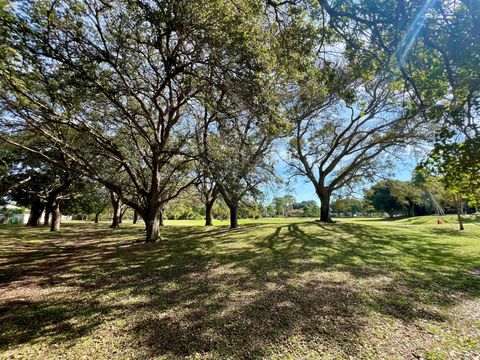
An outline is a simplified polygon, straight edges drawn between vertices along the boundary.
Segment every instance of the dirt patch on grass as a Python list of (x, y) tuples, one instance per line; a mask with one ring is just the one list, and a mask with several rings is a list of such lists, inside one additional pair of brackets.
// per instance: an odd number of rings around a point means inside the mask
[(479, 269), (475, 269), (470, 272), (472, 275), (480, 277), (480, 267)]

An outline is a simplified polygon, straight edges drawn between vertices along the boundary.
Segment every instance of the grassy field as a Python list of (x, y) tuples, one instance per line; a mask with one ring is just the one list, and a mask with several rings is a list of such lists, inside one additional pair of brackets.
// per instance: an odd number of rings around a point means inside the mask
[(273, 359), (400, 358), (474, 358), (480, 356), (480, 226), (470, 221), (464, 232), (458, 232), (453, 218), (445, 218), (445, 224), (437, 225), (434, 216), (391, 221), (383, 219), (343, 219), (337, 224), (320, 224), (307, 219), (267, 219), (241, 222), (241, 228), (232, 231), (223, 226), (203, 228), (200, 222), (168, 222), (162, 231), (167, 240), (158, 244), (135, 243), (144, 236), (142, 227), (124, 224), (119, 230), (110, 230), (107, 224), (68, 223), (57, 233), (50, 233), (44, 228), (36, 229), (14, 226), (0, 226), (0, 358), (71, 358), (145, 359), (149, 358), (234, 359), (265, 358)]

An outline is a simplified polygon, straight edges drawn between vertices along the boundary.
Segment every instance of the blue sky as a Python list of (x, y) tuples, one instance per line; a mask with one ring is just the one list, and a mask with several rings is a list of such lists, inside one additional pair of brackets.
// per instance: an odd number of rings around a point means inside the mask
[[(315, 192), (313, 185), (309, 182), (307, 178), (301, 177), (296, 177), (289, 180), (289, 185), (284, 185), (273, 191), (266, 191), (268, 202), (275, 196), (282, 196), (288, 194), (293, 195), (297, 201), (315, 200), (319, 204), (319, 200)], [(407, 156), (404, 161), (399, 162), (396, 168), (392, 172), (392, 178), (404, 181), (411, 179), (411, 175), (415, 167), (420, 160), (412, 156)], [(287, 173), (288, 167), (286, 163), (281, 158), (287, 155), (281, 151), (278, 155), (279, 159), (276, 168), (277, 174), (281, 176), (286, 181), (288, 177)]]

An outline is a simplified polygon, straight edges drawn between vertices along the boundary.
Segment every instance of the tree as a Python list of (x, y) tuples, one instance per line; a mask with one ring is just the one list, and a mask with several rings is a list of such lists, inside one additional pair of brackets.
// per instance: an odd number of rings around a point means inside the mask
[[(477, 58), (480, 51), (480, 5), (478, 1), (462, 0), (457, 2), (445, 1), (415, 1), (407, 3), (399, 0), (373, 2), (366, 0), (352, 2), (330, 2), (318, 0), (323, 12), (327, 13), (332, 30), (342, 38), (353, 49), (365, 58), (374, 59), (374, 65), (386, 74), (398, 74), (402, 77), (406, 91), (412, 105), (427, 119), (433, 119), (441, 126), (435, 133), (435, 142), (432, 154), (434, 162), (449, 163), (448, 167), (458, 174), (467, 166), (473, 166), (474, 171), (479, 166), (478, 143), (480, 136), (480, 125), (478, 121), (480, 112), (480, 63)], [(444, 179), (452, 178), (456, 176), (448, 176)]]
[(199, 149), (201, 169), (210, 182), (214, 183), (230, 211), (230, 228), (238, 228), (238, 209), (241, 202), (246, 196), (260, 196), (259, 186), (272, 180), (274, 176), (273, 166), (269, 153), (273, 143), (284, 131), (285, 123), (280, 116), (278, 100), (270, 78), (265, 78), (260, 85), (246, 93), (234, 94), (222, 91), (203, 98), (197, 115), (199, 120), (196, 132), (197, 145)]
[(117, 228), (121, 222), (122, 212), (122, 200), (120, 196), (116, 193), (112, 191), (110, 191), (110, 201), (112, 209), (112, 223), (109, 228)]
[[(357, 76), (332, 73), (330, 77), (338, 80), (335, 92), (324, 93), (330, 87), (331, 79), (326, 79), (322, 73), (316, 78), (309, 78), (301, 81), (298, 92), (293, 96), (291, 108), (291, 118), (293, 124), (289, 150), (290, 158), (289, 163), (294, 175), (306, 176), (313, 185), (321, 203), (320, 221), (330, 221), (330, 199), (333, 192), (346, 187), (352, 189), (359, 183), (374, 179), (378, 172), (387, 168), (392, 159), (396, 149), (403, 149), (415, 143), (423, 134), (425, 130), (420, 124), (415, 112), (410, 111), (408, 105), (404, 103), (402, 92), (390, 87), (383, 79), (371, 74), (367, 82)], [(328, 62), (324, 65), (329, 68)]]
[(365, 199), (373, 205), (376, 210), (384, 211), (388, 214), (390, 218), (393, 218), (396, 212), (402, 211), (404, 207), (401, 200), (395, 194), (394, 188), (395, 184), (395, 180), (386, 180), (378, 183), (368, 190), (365, 195)]
[[(14, 20), (1, 23), (9, 28), (9, 45), (17, 51), (18, 61), (9, 68), (10, 75), (1, 80), (1, 106), (7, 109), (9, 116), (3, 119), (4, 128), (22, 128), (42, 136), (78, 165), (85, 174), (115, 193), (145, 220), (147, 242), (159, 239), (160, 209), (193, 182), (188, 177), (193, 156), (188, 151), (190, 133), (186, 113), (193, 100), (202, 93), (222, 84), (231, 88), (249, 87), (264, 70), (262, 57), (265, 53), (263, 15), (252, 2), (211, 1), (191, 2), (164, 0), (156, 2), (138, 1), (87, 1), (64, 0), (27, 3), (17, 9)], [(123, 172), (129, 181), (118, 183), (114, 175)], [(20, 145), (11, 140), (7, 130), (1, 136), (12, 144)]]
[(261, 217), (262, 216), (263, 208), (262, 204), (254, 199), (243, 199), (240, 205), (238, 210), (238, 214), (239, 218), (252, 218), (256, 219)]
[(243, 198), (249, 194), (255, 196), (260, 194), (258, 187), (262, 184), (271, 181), (273, 177), (273, 165), (268, 156), (272, 143), (278, 135), (280, 127), (275, 119), (269, 118), (260, 119), (248, 113), (239, 113), (216, 124), (208, 139), (208, 151), (206, 156), (209, 174), (218, 186), (218, 190), (230, 211), (230, 228), (238, 228), (238, 208)]
[(110, 195), (107, 189), (101, 185), (86, 178), (81, 180), (76, 187), (74, 196), (67, 202), (66, 207), (67, 213), (79, 215), (94, 215), (94, 223), (99, 223), (100, 215), (107, 209), (110, 204)]
[(277, 216), (280, 216), (285, 217), (287, 211), (294, 209), (295, 199), (292, 195), (284, 195), (286, 196), (279, 197), (275, 197), (273, 200), (273, 204), (275, 208), (275, 212)]
[(388, 180), (388, 185), (390, 189), (391, 195), (397, 199), (400, 204), (402, 204), (406, 216), (409, 217), (415, 216), (415, 208), (422, 204), (422, 193), (420, 188), (410, 181)]
[(229, 209), (228, 207), (223, 200), (223, 199), (220, 198), (215, 204), (212, 210), (212, 214), (215, 219), (226, 220), (229, 218)]
[[(389, 179), (378, 183), (366, 192), (366, 200), (370, 202), (375, 208), (375, 209), (384, 211), (388, 213), (390, 217), (393, 217), (395, 213), (402, 210), (407, 217), (415, 216), (416, 209), (426, 205), (426, 199), (423, 195), (424, 191), (417, 181), (404, 181)], [(431, 200), (433, 197), (429, 196)]]
[(276, 210), (274, 205), (272, 204), (270, 204), (265, 207), (263, 216), (266, 217), (275, 217), (276, 215)]
[[(212, 210), (219, 193), (219, 188), (213, 179), (209, 176), (208, 157), (208, 143), (209, 127), (215, 119), (215, 114), (209, 114), (207, 105), (205, 104), (203, 108), (203, 113), (200, 114), (197, 123), (195, 134), (195, 144), (200, 155), (195, 164), (195, 168), (198, 180), (195, 185), (200, 195), (201, 200), (205, 207), (205, 226), (212, 226)], [(222, 92), (218, 101), (221, 102), (223, 98), (223, 94)], [(208, 96), (204, 100), (208, 101)]]
[(201, 198), (198, 194), (198, 190), (193, 186), (192, 186), (175, 199), (168, 203), (164, 210), (165, 217), (168, 219), (191, 220), (195, 220), (202, 219), (205, 215), (205, 209)]
[(196, 187), (200, 195), (201, 200), (205, 207), (205, 226), (213, 226), (212, 215), (212, 210), (219, 193), (217, 185), (204, 173), (204, 175), (200, 177), (197, 183), (196, 182)]
[(337, 198), (334, 202), (332, 208), (334, 208), (334, 212), (336, 213), (343, 214), (349, 216), (353, 216), (358, 213), (362, 211), (363, 207), (363, 205), (362, 201), (351, 197), (348, 197), (344, 198)]
[[(63, 200), (67, 199), (71, 196), (72, 186), (77, 178), (77, 171), (74, 165), (61, 153), (51, 148), (43, 141), (37, 137), (25, 137), (23, 133), (15, 137), (17, 138), (21, 137), (25, 143), (28, 143), (29, 148), (36, 152), (26, 151), (17, 148), (13, 154), (17, 154), (11, 158), (11, 168), (3, 182), (6, 184), (16, 184), (9, 188), (8, 196), (23, 206), (30, 206), (30, 216), (26, 226), (38, 226), (42, 212), (44, 214), (44, 225), (49, 225), (50, 215), (52, 216), (50, 231), (56, 231), (59, 229), (61, 220), (61, 211), (60, 207)], [(56, 166), (51, 163), (44, 160), (42, 156), (37, 154), (41, 152), (45, 153), (62, 166)]]
[(414, 170), (412, 178), (412, 183), (423, 192), (423, 202), (430, 213), (434, 213), (438, 215), (445, 215), (446, 210), (451, 209), (455, 209), (456, 207), (455, 201), (451, 192), (446, 189), (443, 178), (431, 172), (432, 171), (422, 164)]
[(304, 212), (304, 216), (309, 217), (318, 217), (319, 213), (320, 213), (320, 209), (317, 203), (313, 200), (309, 200), (307, 201), (303, 201), (299, 203), (295, 203), (293, 206), (293, 210), (294, 209), (302, 210)]
[(478, 190), (480, 187), (480, 138), (476, 139), (469, 139), (462, 143), (455, 143), (435, 148), (430, 156), (431, 160), (424, 163), (424, 166), (429, 166), (432, 173), (440, 176), (446, 188), (454, 195), (456, 202), (456, 207), (460, 230), (464, 230), (462, 215), (463, 204), (466, 200), (472, 206), (478, 206), (480, 203), (480, 195)]

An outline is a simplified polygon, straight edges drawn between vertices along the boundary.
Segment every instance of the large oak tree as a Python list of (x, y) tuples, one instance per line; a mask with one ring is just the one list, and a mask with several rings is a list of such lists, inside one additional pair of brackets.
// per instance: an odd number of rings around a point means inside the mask
[(300, 81), (292, 98), (290, 110), (292, 125), (292, 131), (289, 149), (290, 158), (288, 163), (293, 170), (293, 174), (304, 176), (312, 183), (321, 202), (320, 221), (330, 221), (330, 200), (332, 193), (346, 187), (353, 190), (358, 184), (372, 179), (387, 166), (392, 159), (398, 158), (395, 154), (405, 154), (405, 150), (422, 138), (426, 130), (422, 125), (422, 121), (404, 100), (403, 93), (375, 74), (370, 74), (367, 81), (346, 75), (342, 72), (334, 71), (325, 79), (324, 70), (318, 77), (313, 77)]

